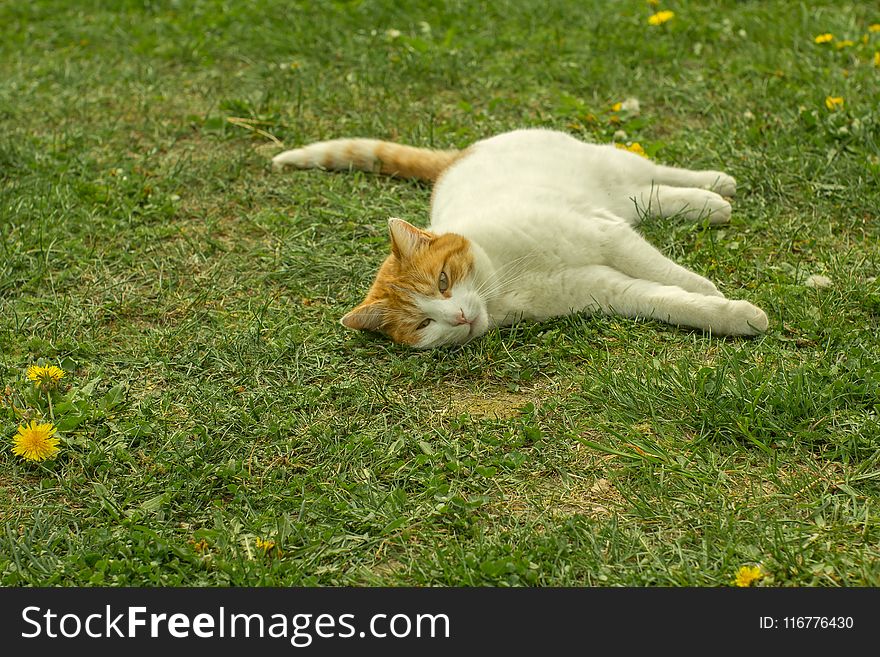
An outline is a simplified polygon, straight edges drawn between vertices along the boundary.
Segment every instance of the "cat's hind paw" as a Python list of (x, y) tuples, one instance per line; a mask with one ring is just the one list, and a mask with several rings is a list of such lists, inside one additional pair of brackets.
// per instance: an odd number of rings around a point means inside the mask
[(717, 172), (716, 178), (709, 187), (709, 189), (724, 197), (731, 197), (735, 196), (737, 188), (736, 180), (731, 176), (721, 172)]
[(706, 205), (706, 209), (709, 213), (708, 217), (711, 224), (729, 223), (732, 212), (732, 207), (730, 203), (723, 199), (714, 198), (709, 200)]

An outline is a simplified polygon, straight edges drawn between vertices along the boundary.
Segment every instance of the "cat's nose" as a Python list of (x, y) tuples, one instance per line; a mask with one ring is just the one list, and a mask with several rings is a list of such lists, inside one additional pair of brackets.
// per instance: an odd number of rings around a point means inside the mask
[(454, 325), (470, 324), (472, 320), (468, 320), (465, 315), (463, 309), (460, 309), (459, 314), (454, 321)]

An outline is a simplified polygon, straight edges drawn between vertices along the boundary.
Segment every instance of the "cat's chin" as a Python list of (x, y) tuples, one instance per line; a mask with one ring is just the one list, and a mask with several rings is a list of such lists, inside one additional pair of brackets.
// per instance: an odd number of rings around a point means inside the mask
[(481, 336), (487, 332), (489, 327), (489, 320), (488, 315), (484, 310), (478, 314), (477, 318), (470, 326), (466, 342)]
[(458, 346), (463, 345), (485, 334), (489, 327), (489, 320), (486, 311), (481, 311), (473, 322), (467, 325), (448, 326), (441, 336), (422, 342), (411, 345), (418, 349), (428, 349), (449, 346)]
[(455, 334), (448, 344), (456, 344), (463, 345), (483, 335), (487, 332), (489, 325), (488, 318), (485, 312), (480, 312), (475, 320), (466, 327), (464, 326), (456, 327)]

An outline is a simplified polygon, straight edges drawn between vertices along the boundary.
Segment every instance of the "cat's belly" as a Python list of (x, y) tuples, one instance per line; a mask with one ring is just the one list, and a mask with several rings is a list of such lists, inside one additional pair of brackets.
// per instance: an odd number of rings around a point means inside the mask
[(464, 224), (462, 217), (467, 216), (480, 220), (505, 222), (505, 214), (498, 213), (506, 206), (514, 208), (529, 206), (544, 209), (550, 217), (560, 211), (590, 214), (599, 209), (606, 209), (627, 218), (634, 210), (633, 198), (644, 185), (651, 185), (654, 165), (647, 160), (608, 145), (586, 144), (566, 134), (540, 129), (509, 132), (477, 143), (442, 175), (435, 186), (432, 198), (432, 227), (458, 233)]

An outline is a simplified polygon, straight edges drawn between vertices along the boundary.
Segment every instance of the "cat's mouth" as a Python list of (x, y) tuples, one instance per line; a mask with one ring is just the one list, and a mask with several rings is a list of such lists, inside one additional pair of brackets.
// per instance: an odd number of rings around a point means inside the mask
[(485, 315), (481, 312), (478, 312), (474, 319), (468, 323), (468, 333), (464, 342), (468, 342), (473, 339), (483, 334), (487, 328), (488, 322)]
[(449, 334), (449, 338), (452, 343), (462, 345), (467, 343), (479, 336), (480, 334), (476, 327), (478, 320), (459, 324), (454, 327), (455, 332)]

